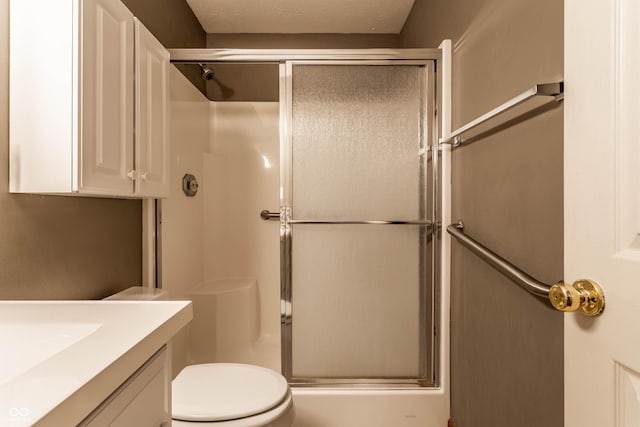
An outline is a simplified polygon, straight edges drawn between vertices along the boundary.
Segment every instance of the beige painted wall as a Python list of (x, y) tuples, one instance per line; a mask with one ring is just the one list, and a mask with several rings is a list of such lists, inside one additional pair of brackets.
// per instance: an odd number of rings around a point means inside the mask
[[(160, 1), (146, 0), (121, 0), (143, 23), (166, 48), (202, 48), (206, 46), (206, 34), (193, 12), (185, 0), (164, 0)], [(205, 93), (205, 85), (197, 68), (178, 66), (180, 70), (201, 92)]]
[(195, 15), (185, 0), (164, 0), (160, 1), (138, 0), (121, 0), (137, 18), (141, 20), (144, 24), (166, 48), (203, 48), (206, 44), (206, 34)]
[[(454, 242), (452, 264), (452, 415), (459, 427), (559, 427), (563, 425), (563, 316), (525, 292)], [(561, 106), (455, 150), (452, 168), (453, 219), (464, 219), (466, 232), (542, 281), (553, 283), (563, 277), (562, 110)], [(539, 82), (562, 80), (563, 73), (563, 2), (556, 0), (417, 0), (401, 36), (403, 47), (434, 47), (447, 37), (453, 40), (453, 125), (454, 129)]]
[(207, 33), (206, 42), (208, 48), (223, 48), (278, 49), (301, 49), (364, 48), (388, 48), (397, 47), (399, 40), (399, 36), (395, 34), (225, 34), (221, 33), (217, 34)]

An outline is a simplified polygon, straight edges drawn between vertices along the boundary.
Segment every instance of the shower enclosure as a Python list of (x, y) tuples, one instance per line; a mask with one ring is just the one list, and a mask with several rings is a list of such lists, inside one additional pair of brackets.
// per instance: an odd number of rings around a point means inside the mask
[[(447, 366), (448, 333), (445, 286), (441, 278), (442, 206), (440, 187), (443, 164), (438, 139), (446, 125), (443, 49), (287, 50), (201, 50), (179, 49), (171, 51), (172, 62), (215, 69), (220, 64), (275, 65), (279, 71), (279, 161), (263, 156), (269, 168), (279, 166), (279, 207), (268, 205), (250, 213), (242, 212), (231, 214), (258, 220), (263, 227), (279, 226), (280, 239), (279, 276), (279, 307), (261, 306), (263, 313), (278, 310), (280, 319), (279, 355), (281, 371), (293, 386), (301, 426), (354, 425), (351, 416), (328, 408), (349, 407), (357, 413), (369, 413), (370, 420), (357, 419), (367, 425), (429, 425), (448, 416)], [(384, 405), (386, 413), (376, 412)]]

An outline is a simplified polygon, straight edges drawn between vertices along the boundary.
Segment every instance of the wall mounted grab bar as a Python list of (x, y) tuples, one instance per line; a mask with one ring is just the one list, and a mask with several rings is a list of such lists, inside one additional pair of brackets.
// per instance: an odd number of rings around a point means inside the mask
[(462, 142), (461, 136), (466, 132), (499, 115), (511, 109), (533, 97), (538, 96), (545, 96), (554, 97), (556, 103), (564, 99), (564, 85), (562, 81), (555, 83), (537, 84), (529, 89), (474, 120), (459, 128), (439, 140), (439, 144), (451, 144), (453, 148), (459, 146)]
[(597, 282), (587, 279), (580, 279), (571, 284), (562, 281), (550, 286), (539, 281), (529, 275), (470, 237), (464, 234), (462, 221), (447, 226), (447, 231), (464, 246), (471, 250), (471, 252), (478, 256), (501, 273), (532, 294), (548, 300), (555, 309), (565, 312), (580, 311), (583, 315), (591, 317), (600, 315), (604, 311), (605, 305), (605, 298), (604, 291)]
[(507, 261), (503, 258), (473, 239), (463, 233), (464, 224), (460, 220), (458, 223), (452, 224), (447, 227), (447, 232), (455, 238), (464, 246), (470, 250), (501, 273), (512, 280), (527, 291), (535, 295), (546, 299), (549, 298), (550, 286), (539, 281), (534, 278)]

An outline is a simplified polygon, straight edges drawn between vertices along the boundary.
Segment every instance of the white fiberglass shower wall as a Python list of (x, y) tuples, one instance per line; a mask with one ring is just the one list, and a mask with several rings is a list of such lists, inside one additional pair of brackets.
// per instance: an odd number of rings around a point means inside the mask
[[(214, 288), (226, 285), (228, 292), (234, 293), (234, 284), (242, 285), (248, 281), (230, 279), (244, 279), (255, 280), (255, 290), (250, 290), (249, 298), (257, 297), (257, 313), (247, 313), (253, 338), (250, 343), (246, 341), (234, 345), (233, 336), (236, 332), (227, 315), (227, 322), (215, 326), (218, 343), (216, 353), (218, 362), (235, 362), (256, 364), (280, 371), (280, 290), (279, 267), (279, 228), (277, 223), (266, 223), (260, 219), (259, 212), (267, 206), (277, 206), (279, 190), (279, 104), (275, 102), (210, 102), (210, 141), (209, 152), (205, 154), (202, 187), (208, 190), (203, 194), (205, 219), (203, 229), (204, 282)], [(222, 313), (218, 313), (218, 319), (226, 319)]]
[[(398, 155), (393, 146), (381, 150), (376, 161), (372, 152), (365, 152), (360, 159), (373, 173), (373, 177), (361, 177), (354, 167), (355, 187), (372, 187), (380, 193), (384, 203), (366, 203), (345, 212), (322, 211), (331, 195), (318, 188), (286, 187), (293, 184), (282, 177), (298, 170), (314, 175), (328, 166), (313, 162), (322, 153), (298, 153), (295, 161), (282, 151), (292, 148), (282, 137), (290, 124), (282, 117), (288, 113), (282, 102), (213, 102), (193, 93), (188, 104), (173, 88), (182, 85), (187, 92), (188, 81), (178, 72), (172, 74), (172, 173), (174, 184), (194, 170), (201, 186), (196, 197), (186, 198), (177, 183), (168, 199), (162, 202), (162, 284), (174, 298), (192, 298), (203, 293), (226, 294), (226, 304), (217, 304), (206, 329), (193, 328), (174, 341), (174, 372), (189, 363), (230, 362), (258, 364), (285, 373), (290, 378), (318, 381), (320, 386), (293, 388), (297, 412), (295, 427), (400, 426), (439, 426), (448, 419), (447, 362), (448, 328), (442, 329), (438, 343), (446, 348), (426, 343), (425, 331), (432, 331), (437, 317), (447, 317), (447, 310), (426, 312), (417, 300), (446, 299), (446, 288), (440, 294), (419, 286), (426, 269), (417, 260), (431, 256), (423, 245), (433, 205), (419, 196), (431, 174), (427, 160), (429, 148), (415, 144), (401, 167), (394, 172), (380, 162)], [(261, 210), (279, 211), (282, 201), (290, 197), (307, 203), (314, 215), (294, 210), (282, 222), (261, 220)], [(413, 72), (418, 85), (435, 85), (433, 74), (404, 70), (394, 76), (392, 70), (376, 69), (399, 82)], [(349, 304), (357, 303), (357, 297), (340, 294), (340, 287), (350, 282), (356, 285), (351, 289), (370, 293), (362, 298), (360, 314), (349, 315)], [(312, 218), (324, 220), (391, 220), (410, 224), (304, 224)], [(295, 283), (280, 283), (284, 274), (295, 282), (303, 265), (311, 266), (309, 281), (314, 287), (296, 291)], [(341, 283), (330, 277), (368, 257), (367, 266), (353, 269)], [(353, 150), (328, 162), (345, 162), (343, 170), (349, 174), (348, 162), (355, 160)], [(287, 273), (280, 261), (289, 249), (295, 264)], [(363, 326), (370, 339), (351, 329), (339, 337), (341, 327)], [(293, 239), (281, 246), (285, 228), (293, 229)], [(356, 205), (338, 200), (330, 200), (333, 206)], [(295, 312), (311, 314), (296, 323)], [(298, 339), (291, 340), (292, 325), (298, 328)], [(417, 113), (432, 114), (435, 104)], [(423, 95), (408, 90), (406, 94), (415, 99)], [(356, 189), (348, 199), (355, 199), (361, 192)], [(399, 111), (394, 121), (402, 118), (407, 111)], [(394, 92), (397, 88), (388, 88), (380, 96)], [(376, 284), (387, 284), (387, 289), (375, 289)], [(335, 182), (329, 185), (338, 188), (346, 183)], [(299, 362), (286, 359), (296, 353)], [(329, 170), (326, 176), (323, 181), (333, 178)], [(227, 297), (238, 291), (238, 299)], [(373, 122), (385, 119), (384, 112)], [(329, 247), (339, 241), (339, 249)], [(413, 197), (408, 201), (402, 190)], [(324, 337), (313, 337), (324, 330)], [(394, 135), (375, 135), (381, 139)], [(345, 346), (356, 343), (351, 351)]]
[[(260, 207), (279, 205), (279, 104), (275, 102), (214, 102), (207, 99), (173, 66), (171, 72), (171, 181), (170, 196), (161, 202), (161, 251), (160, 274), (162, 287), (169, 292), (170, 298), (204, 301), (206, 306), (194, 305), (196, 316), (207, 317), (205, 321), (194, 322), (174, 340), (174, 376), (187, 364), (213, 362), (252, 363), (280, 371), (280, 294), (279, 271), (279, 228), (277, 223), (265, 223), (259, 218)], [(188, 198), (182, 191), (182, 178), (187, 174), (195, 176), (199, 185), (196, 195)]]

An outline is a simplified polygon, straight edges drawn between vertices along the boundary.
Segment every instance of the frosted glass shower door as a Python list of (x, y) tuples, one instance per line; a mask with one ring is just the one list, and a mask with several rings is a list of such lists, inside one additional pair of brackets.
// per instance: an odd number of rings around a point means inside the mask
[(285, 137), (283, 148), (283, 190), (281, 207), (283, 286), (283, 371), (292, 383), (320, 384), (335, 383), (415, 384), (429, 385), (434, 383), (433, 307), (434, 295), (432, 238), (433, 192), (430, 142), (433, 134), (433, 70), (430, 62), (360, 63), (286, 63), (286, 104)]

